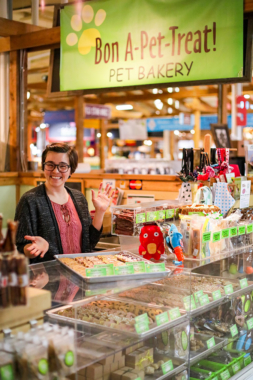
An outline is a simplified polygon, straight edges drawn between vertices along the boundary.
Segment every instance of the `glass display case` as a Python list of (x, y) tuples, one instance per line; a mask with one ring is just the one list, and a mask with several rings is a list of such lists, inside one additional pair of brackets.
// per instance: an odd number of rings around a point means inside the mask
[(253, 328), (253, 287), (252, 248), (245, 248), (204, 265), (171, 270), (165, 278), (144, 279), (131, 281), (106, 282), (94, 284), (86, 283), (61, 266), (58, 262), (31, 265), (31, 285), (50, 289), (55, 308), (47, 311), (46, 318), (48, 322), (74, 328), (76, 332), (76, 341), (77, 363), (76, 372), (67, 378), (85, 380), (132, 380), (141, 379), (145, 380), (162, 379), (186, 380), (207, 379), (211, 380), (240, 379), (241, 374), (253, 372), (252, 358), (253, 344), (252, 340)]

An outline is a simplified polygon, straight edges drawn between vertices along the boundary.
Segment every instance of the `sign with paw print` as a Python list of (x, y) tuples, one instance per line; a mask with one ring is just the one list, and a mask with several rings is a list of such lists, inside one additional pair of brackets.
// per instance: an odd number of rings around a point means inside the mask
[(61, 11), (60, 23), (61, 27), (61, 46), (60, 87), (61, 91), (72, 90), (110, 89), (120, 87), (127, 87), (220, 79), (238, 78), (243, 76), (243, 0), (210, 0), (206, 3), (201, 0), (138, 0), (94, 0), (90, 2), (77, 2), (71, 5), (66, 5)]

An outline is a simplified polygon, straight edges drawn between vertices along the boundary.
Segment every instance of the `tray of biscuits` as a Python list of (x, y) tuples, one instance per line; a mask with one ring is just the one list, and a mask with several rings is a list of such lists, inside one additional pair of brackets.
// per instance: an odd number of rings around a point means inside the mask
[[(98, 329), (107, 330), (114, 332), (121, 332), (121, 333), (136, 337), (145, 337), (158, 332), (166, 327), (172, 327), (176, 324), (186, 321), (187, 315), (178, 315), (177, 318), (170, 316), (168, 309), (163, 307), (157, 307), (153, 305), (145, 306), (133, 301), (125, 302), (104, 297), (100, 299), (91, 299), (93, 300), (80, 302), (50, 310), (46, 312), (49, 317), (66, 321), (77, 323)], [(167, 313), (168, 315), (166, 322), (161, 325), (157, 322), (157, 316)]]
[(164, 264), (155, 264), (133, 253), (126, 251), (103, 251), (98, 253), (99, 252), (80, 254), (54, 255), (55, 259), (65, 268), (87, 283), (101, 283), (126, 280), (131, 280), (146, 279), (150, 278), (154, 279), (168, 277), (172, 272), (166, 268)]

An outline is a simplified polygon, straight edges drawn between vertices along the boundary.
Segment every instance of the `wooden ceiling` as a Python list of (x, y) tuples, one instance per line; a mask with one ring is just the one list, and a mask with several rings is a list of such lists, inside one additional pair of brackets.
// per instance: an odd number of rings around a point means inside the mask
[[(199, 110), (204, 114), (208, 114), (217, 113), (218, 96), (218, 86), (214, 85), (205, 86), (173, 88), (171, 93), (167, 88), (150, 90), (141, 90), (122, 92), (111, 92), (106, 94), (94, 95), (96, 94), (84, 95), (84, 102), (106, 104), (111, 105), (113, 118), (135, 118), (148, 117), (171, 116), (177, 115), (181, 112), (187, 112), (191, 113)], [(50, 51), (45, 50), (43, 51), (30, 52), (28, 56), (28, 89), (30, 93), (30, 97), (28, 100), (28, 111), (30, 119), (39, 120), (43, 117), (43, 112), (51, 110), (70, 109), (74, 109), (74, 97), (50, 98), (47, 97), (47, 81), (49, 69)], [(39, 14), (39, 27), (51, 28), (53, 23), (54, 5), (62, 3), (62, 0), (45, 0), (41, 3)], [(31, 24), (31, 0), (13, 0), (13, 20)], [(252, 98), (249, 99), (249, 106), (253, 108), (253, 84), (243, 84), (243, 94), (249, 94)], [(130, 104), (134, 107), (132, 111), (117, 111), (115, 106), (119, 104)], [(245, 0), (245, 12), (253, 11), (253, 0)], [(228, 113), (231, 109), (231, 86), (228, 86), (228, 94), (227, 105)], [(162, 108), (158, 109), (154, 103), (156, 99), (160, 99)], [(250, 107), (249, 112), (253, 112)]]

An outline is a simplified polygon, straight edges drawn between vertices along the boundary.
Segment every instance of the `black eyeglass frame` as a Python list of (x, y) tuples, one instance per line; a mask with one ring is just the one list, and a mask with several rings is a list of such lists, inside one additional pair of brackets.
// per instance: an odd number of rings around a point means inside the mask
[[(44, 162), (43, 165), (43, 169), (49, 171), (54, 171), (57, 166), (57, 170), (61, 173), (66, 173), (69, 169), (70, 167), (71, 169), (71, 165), (65, 164), (55, 164), (51, 162)], [(61, 171), (59, 167), (61, 166), (59, 165), (64, 165), (68, 167), (66, 171)], [(52, 170), (46, 169), (45, 166), (47, 164), (52, 165), (54, 166)]]

